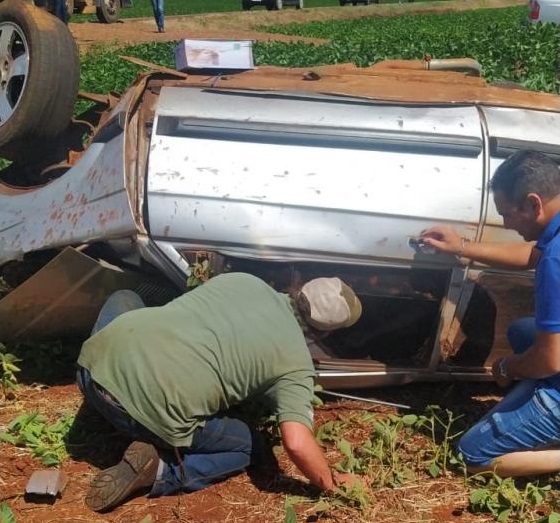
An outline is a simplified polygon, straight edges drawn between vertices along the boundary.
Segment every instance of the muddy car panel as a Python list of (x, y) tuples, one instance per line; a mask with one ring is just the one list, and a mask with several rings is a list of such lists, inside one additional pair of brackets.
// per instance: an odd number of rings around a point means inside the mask
[(492, 171), (511, 151), (528, 146), (558, 155), (560, 119), (558, 97), (490, 87), (481, 80), (437, 72), (428, 77), (414, 68), (397, 72), (387, 65), (370, 72), (346, 67), (318, 68), (319, 82), (305, 82), (298, 71), (267, 68), (221, 79), (175, 79), (155, 74), (140, 79), (120, 101), (81, 159), (60, 178), (40, 188), (11, 191), (5, 186), (0, 195), (1, 257), (4, 262), (73, 244), (85, 254), (101, 253), (140, 273), (164, 275), (175, 293), (224, 271), (244, 271), (256, 274), (279, 290), (286, 290), (312, 277), (336, 274), (352, 285), (363, 301), (364, 315), (354, 327), (335, 333), (310, 347), (321, 381), (326, 387), (351, 388), (403, 383), (416, 380), (489, 379), (491, 362), (508, 348), (502, 332), (513, 317), (530, 312), (532, 275), (493, 271), (450, 256), (426, 253), (410, 242), (424, 229), (436, 223), (451, 223), (468, 239), (519, 239), (503, 229), (487, 187)]

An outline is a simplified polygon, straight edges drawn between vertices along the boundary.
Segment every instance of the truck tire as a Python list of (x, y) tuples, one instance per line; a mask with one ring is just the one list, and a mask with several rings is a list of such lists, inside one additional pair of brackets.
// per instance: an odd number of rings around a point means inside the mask
[(120, 8), (121, 10), (120, 0), (102, 0), (100, 5), (96, 9), (96, 13), (98, 20), (102, 23), (108, 23), (106, 24), (114, 23), (118, 21), (120, 16)]
[(43, 9), (21, 0), (4, 0), (0, 5), (0, 40), (3, 44), (0, 49), (0, 157), (11, 159), (26, 159), (22, 151), (55, 138), (67, 127), (71, 119), (77, 97), (79, 81), (79, 63), (77, 45), (66, 25)]

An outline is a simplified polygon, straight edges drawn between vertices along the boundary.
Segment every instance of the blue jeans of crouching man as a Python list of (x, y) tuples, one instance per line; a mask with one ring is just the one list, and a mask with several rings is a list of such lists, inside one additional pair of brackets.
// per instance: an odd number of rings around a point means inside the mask
[[(88, 403), (121, 433), (133, 439), (153, 444), (159, 450), (160, 462), (155, 482), (150, 493), (152, 497), (172, 494), (178, 491), (196, 491), (240, 472), (250, 464), (253, 447), (253, 439), (251, 431), (247, 424), (238, 419), (221, 416), (209, 418), (204, 427), (196, 429), (191, 446), (187, 448), (179, 448), (176, 453), (171, 446), (131, 417), (116, 400), (93, 381), (88, 370), (80, 367), (77, 372), (78, 385)], [(145, 306), (139, 296), (131, 291), (118, 291), (111, 295), (101, 310), (92, 332), (94, 334), (122, 313)]]
[[(462, 454), (467, 465), (476, 466), (489, 466), (493, 460), (511, 452), (529, 450), (550, 446), (560, 445), (560, 375), (544, 379), (528, 379), (520, 381), (510, 393), (475, 425), (463, 435), (459, 442), (458, 449)], [(524, 317), (512, 323), (507, 332), (508, 340), (515, 353), (523, 353), (535, 343), (536, 331), (534, 317)]]

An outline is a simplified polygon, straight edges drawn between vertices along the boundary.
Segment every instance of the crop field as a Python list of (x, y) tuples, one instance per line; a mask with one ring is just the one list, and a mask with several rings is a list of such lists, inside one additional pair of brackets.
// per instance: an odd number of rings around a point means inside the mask
[[(165, 10), (166, 16), (195, 14), (202, 13), (212, 13), (241, 11), (241, 0), (165, 0)], [(121, 18), (152, 17), (152, 9), (150, 0), (133, 0), (133, 7), (121, 10)], [(339, 0), (304, 0), (304, 4), (306, 8), (326, 7), (339, 5)], [(73, 22), (82, 22), (96, 19), (94, 15), (75, 15), (71, 18)], [(399, 0), (380, 0), (381, 3), (399, 3)], [(372, 5), (372, 10), (376, 7)]]
[[(366, 66), (387, 58), (420, 59), (428, 52), (433, 58), (472, 57), (481, 63), (485, 77), (491, 82), (504, 81), (518, 82), (529, 89), (550, 92), (560, 92), (560, 28), (551, 24), (528, 25), (524, 22), (527, 14), (525, 6), (501, 9), (489, 9), (469, 12), (402, 16), (390, 18), (371, 17), (352, 20), (341, 20), (261, 27), (264, 31), (329, 39), (328, 43), (317, 45), (304, 43), (258, 42), (253, 46), (256, 65), (271, 65), (309, 67), (317, 65), (350, 62), (360, 66)], [(130, 83), (140, 69), (136, 66), (117, 59), (118, 54), (135, 56), (157, 64), (173, 67), (173, 42), (136, 45), (120, 49), (96, 49), (84, 56), (82, 64), (82, 86), (84, 90), (100, 92), (121, 91)]]

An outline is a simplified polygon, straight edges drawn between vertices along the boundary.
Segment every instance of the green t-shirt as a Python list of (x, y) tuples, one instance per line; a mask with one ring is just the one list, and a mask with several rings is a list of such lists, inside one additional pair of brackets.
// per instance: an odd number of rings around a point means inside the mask
[(269, 401), (279, 421), (297, 421), (311, 428), (314, 368), (302, 331), (294, 315), (288, 296), (277, 292), (260, 279), (245, 273), (231, 273), (218, 276), (164, 306), (134, 310), (120, 316), (85, 342), (77, 363), (89, 370), (94, 380), (114, 396), (132, 417), (172, 446), (190, 446), (194, 429), (203, 424), (205, 419), (246, 399), (262, 397)]

